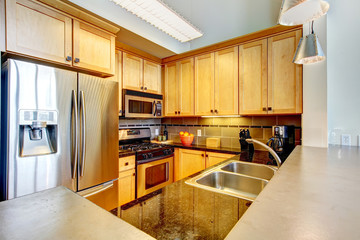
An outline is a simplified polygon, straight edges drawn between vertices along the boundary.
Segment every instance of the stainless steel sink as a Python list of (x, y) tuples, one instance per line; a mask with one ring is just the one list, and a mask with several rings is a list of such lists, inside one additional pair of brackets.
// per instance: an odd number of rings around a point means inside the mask
[(245, 199), (253, 202), (257, 196), (263, 189), (274, 174), (276, 170), (276, 168), (270, 166), (258, 164), (237, 161), (235, 160), (230, 160), (222, 164), (214, 167), (213, 167), (202, 173), (184, 182), (185, 183), (199, 188), (240, 198)]
[(275, 172), (275, 169), (269, 166), (264, 165), (256, 164), (241, 162), (233, 162), (221, 168), (221, 170), (240, 174), (258, 178), (269, 180), (272, 178)]

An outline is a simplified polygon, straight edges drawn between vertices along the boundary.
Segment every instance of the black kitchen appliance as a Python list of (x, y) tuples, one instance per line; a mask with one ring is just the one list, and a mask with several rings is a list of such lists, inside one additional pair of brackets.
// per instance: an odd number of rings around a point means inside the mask
[[(284, 125), (282, 126), (273, 126), (272, 129), (272, 137), (268, 140), (267, 145), (273, 149), (277, 154), (280, 158), (283, 163), (290, 154), (295, 147), (295, 126), (289, 125)], [(274, 160), (272, 156), (269, 154), (270, 159)]]
[(245, 140), (251, 138), (249, 129), (240, 129), (239, 136), (239, 140), (241, 147), (241, 151), (240, 160), (243, 161), (252, 161), (254, 153), (254, 147), (252, 143), (249, 143)]

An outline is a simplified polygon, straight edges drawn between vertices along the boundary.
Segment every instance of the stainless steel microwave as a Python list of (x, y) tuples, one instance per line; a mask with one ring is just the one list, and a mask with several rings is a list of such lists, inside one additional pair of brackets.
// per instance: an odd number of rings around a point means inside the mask
[(163, 104), (162, 95), (152, 94), (148, 93), (129, 90), (123, 90), (123, 110), (122, 115), (128, 118), (161, 118), (163, 115)]

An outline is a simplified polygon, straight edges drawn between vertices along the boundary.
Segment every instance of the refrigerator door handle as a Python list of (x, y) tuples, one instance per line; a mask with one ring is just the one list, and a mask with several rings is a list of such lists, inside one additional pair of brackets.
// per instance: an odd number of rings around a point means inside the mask
[(80, 171), (80, 175), (81, 177), (84, 176), (85, 165), (85, 161), (86, 143), (86, 132), (85, 134), (86, 127), (86, 107), (85, 100), (84, 91), (80, 91), (80, 106), (82, 115), (81, 120), (82, 122), (81, 127), (82, 141), (81, 160)]
[(78, 145), (78, 119), (77, 108), (78, 110), (77, 101), (77, 95), (76, 90), (73, 90), (72, 93), (73, 107), (72, 111), (74, 112), (75, 128), (75, 151), (73, 159), (73, 163), (72, 178), (73, 180), (76, 176), (77, 167)]
[(90, 192), (88, 192), (85, 194), (84, 195), (80, 193), (81, 196), (85, 198), (89, 197), (96, 194), (100, 193), (107, 190), (108, 189), (113, 187), (114, 185), (113, 181), (111, 181), (109, 182), (104, 184), (100, 186), (95, 188), (96, 189)]

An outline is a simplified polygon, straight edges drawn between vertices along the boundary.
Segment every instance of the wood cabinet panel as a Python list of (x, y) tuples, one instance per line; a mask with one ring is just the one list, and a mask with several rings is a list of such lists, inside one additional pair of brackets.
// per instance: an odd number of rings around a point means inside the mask
[(103, 31), (98, 28), (79, 21), (77, 20), (73, 20), (73, 48), (74, 50), (73, 65), (80, 68), (88, 69), (96, 71), (110, 74), (114, 74), (115, 70), (115, 37), (107, 32)]
[(179, 91), (178, 98), (178, 108), (179, 114), (177, 115), (184, 116), (193, 116), (194, 114), (194, 59), (192, 59), (194, 58), (188, 59), (178, 62), (178, 87)]
[(209, 53), (211, 54), (206, 54), (201, 56), (195, 57), (195, 115), (212, 115), (214, 108), (215, 110), (214, 102), (215, 104), (214, 73), (214, 64), (215, 62), (214, 53)]
[(44, 6), (28, 0), (6, 0), (6, 47), (7, 51), (14, 52), (51, 61), (69, 65), (72, 64), (71, 59), (66, 60), (67, 56), (72, 57), (72, 19), (53, 10)]
[(221, 162), (226, 160), (230, 158), (236, 156), (233, 154), (228, 154), (213, 152), (206, 152), (206, 168), (207, 168)]
[(268, 39), (268, 101), (269, 113), (273, 114), (296, 113), (302, 113), (302, 66), (292, 63), (293, 54), (296, 50), (296, 48), (301, 36), (301, 30), (292, 32), (272, 37)]
[(176, 63), (170, 63), (172, 64), (167, 64), (165, 67), (165, 86), (164, 88), (165, 110), (164, 112), (165, 116), (176, 116), (177, 109), (178, 103), (178, 89), (177, 72), (177, 68)]
[(133, 170), (122, 171), (124, 172), (119, 172), (118, 186), (118, 190), (119, 206), (120, 206), (133, 200), (135, 200), (135, 178), (136, 180), (135, 173), (135, 169), (131, 169)]
[(183, 149), (179, 149), (178, 162), (178, 178), (181, 179), (200, 171), (204, 169), (205, 169), (205, 153), (206, 152), (202, 151)]
[(124, 52), (123, 55), (123, 88), (128, 89), (135, 90), (139, 91), (140, 89), (143, 85), (143, 59), (141, 59), (141, 58)]
[(214, 107), (216, 115), (238, 115), (238, 88), (239, 83), (238, 72), (238, 46), (230, 48), (215, 52), (215, 107)]
[(144, 70), (143, 83), (144, 89), (145, 91), (150, 93), (161, 94), (161, 66), (158, 64), (145, 60), (143, 61), (144, 67), (143, 72)]
[(123, 157), (119, 158), (119, 171), (123, 171), (130, 170), (135, 168), (135, 156), (129, 156), (127, 157)]
[(253, 42), (239, 46), (239, 75), (240, 81), (239, 91), (240, 95), (239, 102), (240, 106), (239, 108), (240, 114), (267, 114), (267, 98), (268, 94), (267, 81), (267, 39), (258, 41)]

